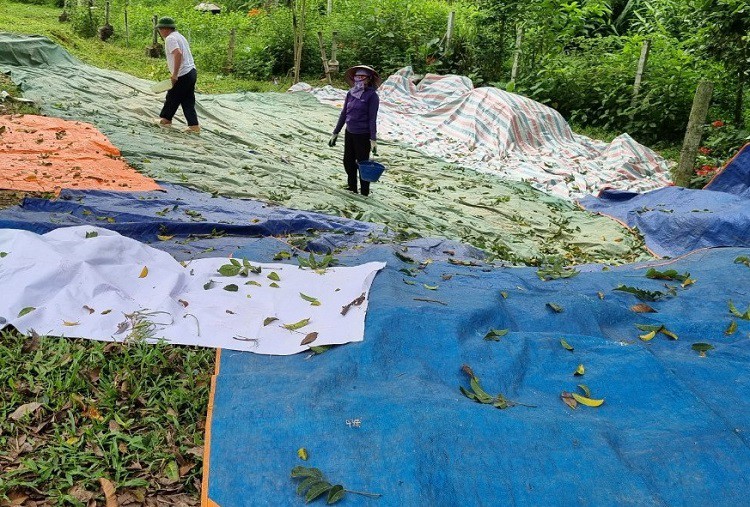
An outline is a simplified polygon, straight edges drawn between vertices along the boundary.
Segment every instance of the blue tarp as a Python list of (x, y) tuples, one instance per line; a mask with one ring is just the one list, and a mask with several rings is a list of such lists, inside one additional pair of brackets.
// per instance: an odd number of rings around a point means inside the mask
[(589, 196), (582, 199), (579, 203), (589, 211), (597, 212), (613, 217), (631, 227), (636, 227), (644, 235), (647, 247), (660, 256), (678, 256), (700, 248), (724, 246), (750, 247), (750, 144), (743, 149), (704, 190), (694, 190), (677, 187), (668, 187), (642, 194), (610, 190), (604, 191), (597, 197)]
[[(315, 356), (266, 357), (223, 350), (216, 380), (210, 435), (208, 498), (222, 506), (303, 504), (289, 471), (299, 465), (320, 468), (329, 480), (354, 490), (383, 494), (377, 501), (349, 493), (341, 505), (744, 505), (750, 492), (750, 437), (750, 375), (750, 322), (729, 314), (729, 299), (744, 313), (750, 302), (750, 267), (735, 260), (750, 256), (748, 249), (711, 249), (655, 266), (660, 270), (674, 269), (696, 280), (693, 285), (645, 278), (646, 265), (607, 269), (593, 265), (574, 278), (541, 281), (534, 268), (497, 268), (457, 266), (436, 255), (433, 263), (406, 263), (397, 258), (393, 247), (382, 245), (340, 256), (343, 265), (383, 259), (389, 263), (372, 285), (364, 342), (337, 347)], [(473, 402), (459, 393), (459, 386), (469, 387), (468, 378), (460, 369), (469, 364), (487, 391), (527, 405), (502, 410)], [(561, 391), (580, 391), (576, 384), (587, 384), (594, 398), (605, 398), (603, 406), (570, 408), (561, 401)], [(630, 293), (612, 290), (621, 284), (666, 294), (649, 305), (658, 313), (635, 313), (630, 307), (640, 301)], [(646, 343), (634, 324), (663, 325), (678, 336), (676, 341), (661, 333)], [(256, 244), (238, 253), (259, 260), (272, 254)], [(715, 348), (702, 358), (690, 345), (709, 341)], [(510, 330), (496, 342), (483, 339), (490, 329)], [(303, 463), (295, 451), (304, 446), (310, 459)], [(572, 375), (579, 363), (585, 365), (585, 376)], [(574, 347), (572, 353), (561, 346), (561, 337)], [(398, 253), (420, 258), (419, 249)], [(738, 327), (732, 334), (725, 333), (733, 320)]]
[[(382, 226), (318, 213), (289, 209), (253, 200), (227, 198), (208, 194), (177, 185), (160, 182), (163, 192), (124, 192), (63, 190), (58, 199), (25, 198), (21, 206), (0, 210), (0, 228), (15, 228), (43, 234), (58, 227), (89, 224), (114, 230), (123, 235), (167, 251), (180, 261), (205, 255), (217, 256), (228, 255), (246, 242), (244, 238), (298, 235), (307, 235), (304, 247), (316, 252), (323, 252), (357, 245), (376, 237), (387, 238)], [(287, 245), (281, 241), (269, 240), (265, 244), (272, 244), (277, 251)], [(174, 237), (162, 242), (157, 236)]]
[(750, 142), (740, 150), (740, 151), (727, 165), (705, 188), (709, 190), (726, 192), (741, 196), (750, 199)]

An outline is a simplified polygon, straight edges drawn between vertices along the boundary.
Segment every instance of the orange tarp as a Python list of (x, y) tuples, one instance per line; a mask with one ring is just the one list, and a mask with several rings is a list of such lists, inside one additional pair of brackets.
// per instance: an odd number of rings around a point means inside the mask
[(120, 158), (120, 151), (100, 132), (93, 126), (87, 123), (34, 115), (1, 115), (0, 120), (0, 189), (25, 191), (58, 193), (62, 188), (137, 191), (157, 190), (161, 189), (154, 180), (138, 173)]

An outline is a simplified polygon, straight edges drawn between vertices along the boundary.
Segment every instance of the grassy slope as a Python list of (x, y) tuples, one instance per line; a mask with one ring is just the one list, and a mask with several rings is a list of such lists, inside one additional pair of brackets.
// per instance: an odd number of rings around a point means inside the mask
[[(16, 3), (7, 3), (8, 7), (0, 8), (0, 31), (40, 35), (47, 37), (64, 47), (77, 58), (87, 63), (101, 68), (122, 71), (141, 78), (159, 80), (167, 78), (166, 64), (163, 58), (152, 59), (146, 55), (145, 47), (137, 46), (133, 44), (129, 47), (103, 42), (97, 38), (87, 39), (74, 34), (70, 23), (60, 23), (58, 19), (61, 9), (35, 5)], [(208, 72), (199, 69), (200, 75), (198, 86), (200, 91), (206, 93), (225, 93), (241, 91), (286, 91), (292, 83), (289, 78), (279, 78), (277, 85), (269, 81), (256, 81), (236, 78), (230, 75), (225, 75)], [(309, 78), (309, 82), (317, 82), (317, 77)]]

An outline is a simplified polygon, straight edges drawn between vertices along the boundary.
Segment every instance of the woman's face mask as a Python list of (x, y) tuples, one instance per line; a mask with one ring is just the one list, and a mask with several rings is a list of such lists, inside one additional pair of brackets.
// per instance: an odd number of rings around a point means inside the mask
[(365, 86), (367, 82), (368, 76), (360, 75), (355, 75), (354, 78), (354, 88), (356, 89), (360, 89), (364, 87)]

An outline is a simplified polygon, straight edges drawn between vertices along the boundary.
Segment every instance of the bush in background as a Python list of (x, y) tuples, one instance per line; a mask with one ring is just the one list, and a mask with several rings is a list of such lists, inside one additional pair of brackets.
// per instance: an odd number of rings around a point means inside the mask
[(600, 127), (615, 131), (628, 131), (642, 142), (652, 143), (658, 140), (677, 141), (682, 139), (692, 103), (696, 85), (702, 76), (716, 72), (711, 64), (703, 62), (680, 48), (678, 41), (663, 36), (653, 38), (647, 67), (637, 101), (632, 106), (633, 84), (643, 38), (638, 36), (626, 37), (611, 36), (591, 39), (575, 39), (577, 47), (567, 52), (546, 57), (537, 72), (521, 81), (521, 89), (534, 99), (553, 107), (572, 122)]

